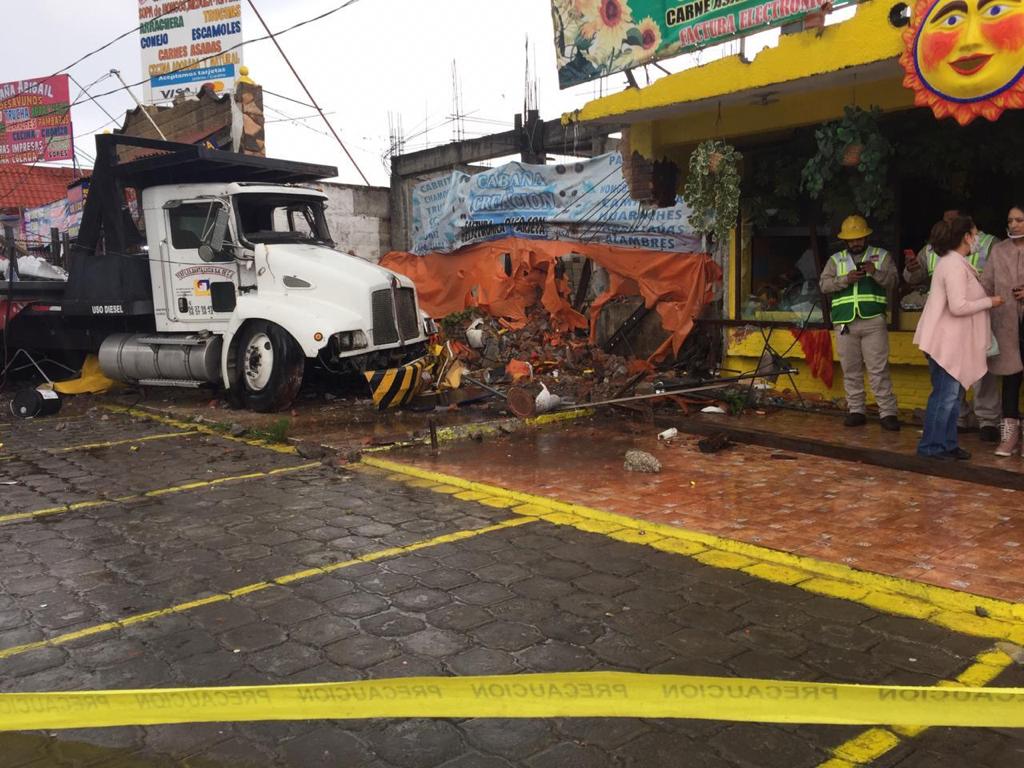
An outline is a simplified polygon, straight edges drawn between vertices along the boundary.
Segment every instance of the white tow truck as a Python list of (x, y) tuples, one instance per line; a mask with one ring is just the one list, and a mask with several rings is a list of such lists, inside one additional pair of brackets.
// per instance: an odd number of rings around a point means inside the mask
[[(336, 175), (335, 168), (230, 153), (194, 146), (113, 135), (97, 136), (97, 159), (77, 243), (68, 258), (68, 283), (28, 280), (0, 283), (0, 297), (7, 296), (19, 311), (10, 323), (8, 344), (27, 348), (98, 353), (101, 370), (112, 379), (144, 386), (222, 386), (238, 404), (262, 412), (287, 408), (299, 391), (306, 367), (314, 364), (340, 376), (414, 366), (426, 353), (428, 336), (436, 330), (432, 320), (419, 310), (415, 288), (408, 278), (337, 250), (326, 225), (324, 193), (303, 184)], [(389, 376), (388, 382), (401, 382), (382, 407), (409, 393), (414, 376)]]

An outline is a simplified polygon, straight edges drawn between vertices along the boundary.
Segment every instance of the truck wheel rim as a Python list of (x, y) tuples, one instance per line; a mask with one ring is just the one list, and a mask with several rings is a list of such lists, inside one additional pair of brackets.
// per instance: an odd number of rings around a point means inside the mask
[(266, 334), (261, 333), (254, 336), (249, 342), (244, 351), (244, 358), (243, 369), (248, 388), (252, 391), (261, 391), (268, 385), (274, 366), (274, 356), (272, 342)]

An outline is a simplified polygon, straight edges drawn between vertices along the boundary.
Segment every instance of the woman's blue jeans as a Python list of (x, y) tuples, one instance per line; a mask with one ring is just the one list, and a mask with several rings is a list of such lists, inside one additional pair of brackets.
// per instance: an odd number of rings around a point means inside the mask
[(931, 378), (932, 390), (928, 400), (924, 421), (923, 435), (918, 445), (917, 454), (924, 456), (935, 456), (948, 454), (958, 449), (957, 425), (962, 388), (959, 382), (930, 357), (927, 357)]

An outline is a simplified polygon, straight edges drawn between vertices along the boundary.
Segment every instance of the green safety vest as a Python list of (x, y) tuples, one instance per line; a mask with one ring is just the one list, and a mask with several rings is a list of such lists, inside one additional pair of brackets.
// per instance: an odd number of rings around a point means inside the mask
[[(871, 276), (866, 276), (832, 297), (831, 304), (831, 319), (833, 324), (847, 324), (857, 318), (868, 319), (885, 314), (888, 301), (885, 289)], [(843, 277), (856, 269), (856, 263), (847, 249), (831, 256), (835, 264), (838, 277)], [(862, 256), (862, 261), (871, 261), (877, 268), (881, 268), (889, 254), (883, 248), (869, 247)]]
[[(968, 261), (978, 274), (982, 273), (988, 258), (990, 251), (996, 240), (995, 236), (985, 233), (979, 232), (976, 244), (967, 258)], [(939, 256), (929, 243), (926, 247), (927, 259), (927, 271), (929, 277), (933, 276)]]

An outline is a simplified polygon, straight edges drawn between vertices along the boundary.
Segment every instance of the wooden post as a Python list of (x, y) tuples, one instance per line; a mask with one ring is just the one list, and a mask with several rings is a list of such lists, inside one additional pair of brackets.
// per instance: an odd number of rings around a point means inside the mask
[(6, 254), (8, 259), (8, 281), (10, 285), (16, 278), (20, 280), (20, 276), (17, 266), (17, 254), (13, 229), (11, 225), (4, 225), (4, 237)]
[(51, 245), (50, 249), (51, 263), (58, 266), (63, 266), (61, 259), (61, 252), (60, 233), (57, 227), (51, 227), (50, 231)]
[(66, 269), (68, 268), (69, 259), (71, 251), (70, 240), (70, 236), (68, 232), (61, 233), (61, 266)]

